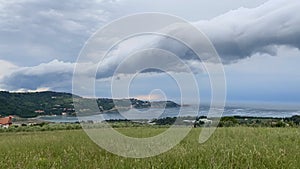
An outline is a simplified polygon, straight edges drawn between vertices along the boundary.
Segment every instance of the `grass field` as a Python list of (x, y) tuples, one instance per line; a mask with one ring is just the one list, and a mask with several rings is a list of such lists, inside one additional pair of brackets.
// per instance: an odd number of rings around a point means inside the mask
[[(205, 144), (199, 144), (198, 140), (200, 129), (193, 129), (189, 135), (178, 145), (171, 150), (158, 156), (144, 159), (134, 159), (117, 156), (105, 151), (94, 144), (82, 130), (55, 131), (33, 132), (5, 133), (0, 133), (0, 156), (1, 168), (65, 168), (81, 168), (157, 168), (299, 168), (300, 164), (300, 128), (260, 128), (234, 127), (232, 128), (219, 128)], [(138, 137), (143, 137), (161, 132), (165, 130), (164, 128), (157, 128), (142, 127), (138, 128), (123, 128), (117, 129), (127, 135)]]

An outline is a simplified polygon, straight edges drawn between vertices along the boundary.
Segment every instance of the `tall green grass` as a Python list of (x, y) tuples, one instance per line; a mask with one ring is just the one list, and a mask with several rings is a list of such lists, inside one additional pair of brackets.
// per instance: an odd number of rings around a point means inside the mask
[[(70, 168), (77, 168), (137, 168), (299, 168), (300, 164), (300, 133), (299, 128), (250, 128), (236, 127), (234, 128), (219, 128), (207, 142), (203, 144), (198, 144), (198, 139), (201, 128), (193, 129), (187, 137), (178, 145), (171, 150), (158, 156), (144, 159), (134, 159), (121, 157), (110, 153), (100, 148), (91, 141), (82, 130), (55, 131), (15, 133), (0, 133), (0, 168), (61, 168), (65, 169)], [(166, 129), (162, 128), (138, 127), (140, 128), (119, 128), (118, 130), (127, 135), (137, 137), (143, 137), (158, 134)]]

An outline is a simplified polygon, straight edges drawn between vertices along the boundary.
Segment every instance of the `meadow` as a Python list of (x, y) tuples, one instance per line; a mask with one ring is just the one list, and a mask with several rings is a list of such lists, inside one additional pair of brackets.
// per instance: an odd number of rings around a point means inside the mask
[[(194, 128), (184, 140), (171, 150), (158, 156), (142, 159), (125, 158), (110, 153), (100, 148), (90, 140), (83, 130), (68, 130), (46, 131), (24, 132), (8, 132), (0, 133), (0, 156), (1, 168), (10, 168), (14, 169), (21, 168), (62, 168), (66, 169), (70, 168), (84, 168), (91, 169), (98, 168), (102, 169), (117, 168), (295, 168), (299, 168), (300, 164), (300, 128), (293, 128), (231, 127), (226, 128), (218, 128), (211, 138), (205, 144), (198, 144), (198, 138), (202, 128)], [(166, 128), (136, 127), (117, 128), (118, 130), (127, 135), (135, 137), (147, 137), (164, 131)]]

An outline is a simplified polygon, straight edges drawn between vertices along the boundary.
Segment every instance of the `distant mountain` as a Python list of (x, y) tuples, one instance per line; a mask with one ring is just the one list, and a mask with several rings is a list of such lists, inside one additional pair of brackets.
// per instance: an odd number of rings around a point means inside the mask
[[(40, 115), (74, 115), (78, 112), (75, 112), (73, 101), (73, 96), (78, 103), (87, 103), (95, 100), (84, 98), (68, 93), (55, 92), (49, 91), (45, 92), (25, 93), (12, 93), (4, 91), (0, 91), (0, 115), (2, 116), (15, 115), (26, 118), (33, 117)], [(117, 102), (118, 108), (128, 108), (133, 107), (138, 109), (141, 108), (148, 108), (152, 107), (156, 108), (160, 108), (167, 107), (165, 108), (175, 107), (179, 107), (181, 106), (171, 101), (161, 101), (153, 102), (138, 100), (133, 98), (129, 99), (120, 99), (114, 100), (106, 98), (97, 98), (98, 110), (103, 112), (114, 111), (117, 109), (113, 101)], [(89, 111), (95, 111), (94, 109)]]

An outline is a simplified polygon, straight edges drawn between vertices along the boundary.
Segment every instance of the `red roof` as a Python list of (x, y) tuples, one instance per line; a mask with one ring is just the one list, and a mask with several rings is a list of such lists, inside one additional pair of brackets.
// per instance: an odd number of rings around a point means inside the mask
[(0, 119), (0, 124), (4, 125), (11, 124), (12, 124), (12, 118), (10, 115), (9, 117), (1, 118)]

